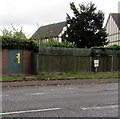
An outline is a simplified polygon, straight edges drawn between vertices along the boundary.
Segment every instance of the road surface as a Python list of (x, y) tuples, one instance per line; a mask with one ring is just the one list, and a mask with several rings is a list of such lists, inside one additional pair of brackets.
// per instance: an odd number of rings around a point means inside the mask
[(118, 84), (116, 83), (112, 83), (110, 84), (106, 84), (86, 85), (73, 85), (57, 86), (37, 87), (29, 87), (9, 88), (3, 88), (2, 93), (2, 113), (0, 113), (0, 116), (7, 117), (118, 117)]

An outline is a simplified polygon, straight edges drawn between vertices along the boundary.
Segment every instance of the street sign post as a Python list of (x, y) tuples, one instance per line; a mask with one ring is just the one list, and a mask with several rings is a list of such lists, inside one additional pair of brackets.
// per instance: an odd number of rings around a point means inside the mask
[(99, 71), (98, 70), (99, 64), (99, 60), (94, 60), (94, 62), (95, 72)]

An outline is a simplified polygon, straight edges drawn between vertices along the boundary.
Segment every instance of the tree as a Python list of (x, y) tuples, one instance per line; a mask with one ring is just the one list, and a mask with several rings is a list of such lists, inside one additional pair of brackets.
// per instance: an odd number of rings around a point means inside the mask
[(9, 31), (8, 29), (4, 28), (2, 31), (1, 29), (2, 33), (1, 37), (12, 37), (12, 31), (11, 30)]
[(106, 40), (107, 34), (105, 28), (103, 28), (104, 16), (103, 12), (101, 11), (95, 12), (96, 10), (95, 4), (91, 3), (87, 4), (87, 6), (86, 7), (83, 3), (79, 5), (80, 9), (77, 9), (73, 2), (69, 4), (71, 5), (70, 6), (73, 11), (74, 15), (72, 18), (67, 14), (67, 29), (66, 34), (68, 34), (64, 36), (65, 39), (70, 42), (75, 42), (76, 46), (76, 47), (81, 48), (89, 48), (95, 46), (103, 46), (107, 44), (107, 38)]
[(20, 30), (21, 31), (19, 31), (12, 26), (13, 30), (14, 30), (13, 35), (14, 38), (19, 39), (27, 39), (26, 35), (23, 33), (22, 26)]
[(23, 33), (22, 28), (22, 26), (20, 30), (21, 31), (19, 31), (12, 26), (13, 30), (8, 29), (4, 28), (2, 31), (1, 29), (2, 33), (1, 37), (7, 37), (5, 38), (9, 37), (10, 39), (10, 37), (16, 39), (22, 40), (23, 39), (27, 39), (26, 35)]

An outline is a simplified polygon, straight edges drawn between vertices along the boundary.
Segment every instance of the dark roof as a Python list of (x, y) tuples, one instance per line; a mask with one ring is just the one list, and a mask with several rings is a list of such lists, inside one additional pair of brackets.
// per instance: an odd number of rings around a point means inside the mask
[(120, 29), (120, 13), (112, 13), (109, 15), (111, 15), (119, 29)]
[(34, 33), (32, 37), (34, 38), (39, 37), (45, 38), (50, 37), (56, 37), (60, 34), (63, 29), (63, 27), (67, 26), (66, 25), (66, 22), (59, 22), (61, 23), (56, 23), (44, 26), (42, 26)]

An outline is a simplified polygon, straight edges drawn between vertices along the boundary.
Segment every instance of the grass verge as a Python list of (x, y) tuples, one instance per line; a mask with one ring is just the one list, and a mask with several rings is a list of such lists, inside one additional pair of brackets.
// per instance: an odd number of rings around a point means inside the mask
[(32, 79), (37, 80), (42, 80), (40, 79), (45, 80), (55, 80), (70, 79), (103, 79), (116, 78), (120, 78), (120, 74), (117, 73), (119, 72), (109, 72), (105, 73), (75, 73), (77, 74), (69, 73), (40, 73), (37, 75), (28, 75), (24, 76), (24, 79), (23, 76), (14, 76), (4, 75), (0, 75), (0, 81), (19, 81), (30, 80), (34, 80)]
[(10, 76), (4, 75), (0, 75), (0, 81), (20, 81), (24, 79), (21, 77)]
[(118, 72), (113, 72), (115, 73), (111, 72), (108, 72), (110, 73), (78, 73), (74, 74), (70, 73), (57, 73), (59, 74), (53, 73), (55, 74), (51, 73), (52, 74), (45, 73), (41, 73), (36, 77), (43, 79), (51, 80), (62, 79), (101, 79), (116, 78), (120, 78), (120, 75), (118, 75)]

